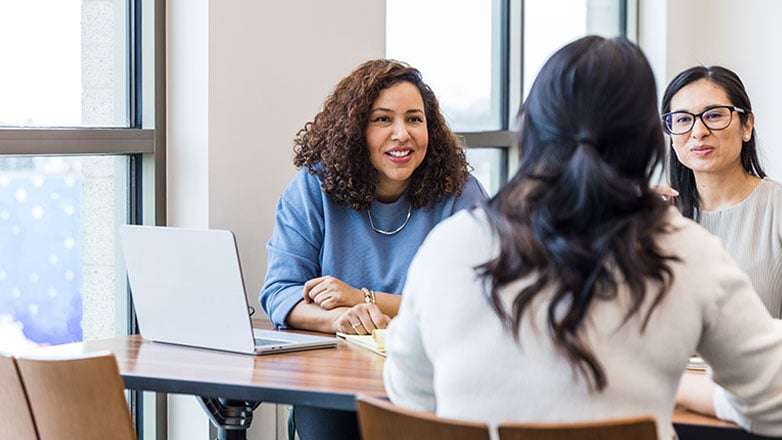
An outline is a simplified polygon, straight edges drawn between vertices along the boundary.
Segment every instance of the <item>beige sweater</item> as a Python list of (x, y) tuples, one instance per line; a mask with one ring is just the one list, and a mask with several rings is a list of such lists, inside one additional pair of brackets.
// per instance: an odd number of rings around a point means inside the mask
[(673, 439), (672, 416), (677, 386), (690, 355), (697, 351), (713, 367), (713, 379), (733, 394), (721, 393), (715, 401), (722, 414), (759, 433), (782, 435), (782, 328), (777, 327), (746, 276), (726, 253), (718, 239), (671, 207), (668, 217), (677, 231), (658, 240), (664, 254), (676, 254), (683, 260), (672, 267), (675, 279), (670, 291), (654, 311), (645, 332), (640, 332), (640, 318), (650, 306), (644, 303), (641, 313), (622, 325), (628, 298), (626, 290), (619, 291), (619, 300), (594, 302), (582, 331), (607, 374), (608, 387), (600, 393), (592, 392), (554, 347), (543, 325), (546, 307), (537, 307), (535, 318), (524, 320), (519, 345), (502, 326), (485, 296), (473, 268), (495, 254), (495, 241), (479, 210), (474, 215), (464, 211), (441, 223), (428, 237), (411, 264), (398, 316), (392, 321), (386, 335), (387, 357), (384, 373), (386, 389), (392, 401), (406, 407), (432, 411), (446, 417), (487, 422), (493, 426), (505, 421), (531, 421), (544, 422), (597, 420), (643, 415), (654, 415), (661, 439)]
[(703, 227), (720, 238), (727, 252), (749, 276), (753, 283), (755, 289), (774, 318), (782, 318), (782, 185), (765, 177), (758, 185), (749, 197), (736, 206), (720, 211), (702, 211), (699, 222)]

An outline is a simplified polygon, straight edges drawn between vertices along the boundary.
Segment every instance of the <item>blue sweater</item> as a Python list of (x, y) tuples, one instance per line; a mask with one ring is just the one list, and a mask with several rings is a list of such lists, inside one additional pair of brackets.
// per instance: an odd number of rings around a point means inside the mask
[[(338, 205), (321, 190), (319, 177), (308, 173), (306, 168), (302, 168), (285, 189), (278, 202), (273, 233), (267, 245), (268, 255), (268, 267), (260, 298), (260, 304), (276, 328), (286, 328), (285, 319), (297, 303), (302, 300), (303, 284), (310, 279), (327, 275), (333, 276), (357, 288), (366, 287), (373, 290), (401, 294), (410, 262), (428, 233), (438, 223), (458, 211), (475, 205), (488, 195), (474, 176), (469, 177), (459, 197), (448, 197), (433, 207), (414, 209), (408, 224), (399, 233), (388, 236), (377, 233), (370, 226), (367, 212)], [(405, 222), (409, 205), (406, 193), (399, 200), (388, 204), (374, 201), (371, 206), (372, 219), (376, 228), (392, 232)]]

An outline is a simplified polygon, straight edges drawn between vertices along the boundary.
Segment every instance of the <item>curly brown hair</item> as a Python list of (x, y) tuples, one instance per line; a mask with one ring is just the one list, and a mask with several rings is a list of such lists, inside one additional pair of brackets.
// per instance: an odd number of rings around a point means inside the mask
[(432, 206), (450, 194), (459, 195), (469, 175), (470, 168), (458, 138), (449, 128), (440, 110), (438, 100), (417, 69), (396, 60), (378, 59), (364, 62), (349, 75), (340, 81), (324, 103), (323, 109), (297, 133), (294, 143), (294, 165), (298, 168), (306, 166), (311, 174), (317, 174), (322, 182), (321, 189), (341, 206), (349, 206), (356, 210), (368, 209), (375, 197), (379, 172), (371, 165), (365, 134), (372, 105), (382, 90), (402, 81), (410, 82), (417, 87), (423, 97), (429, 142), (426, 157), (411, 177), (408, 193), (411, 205), (415, 208)]

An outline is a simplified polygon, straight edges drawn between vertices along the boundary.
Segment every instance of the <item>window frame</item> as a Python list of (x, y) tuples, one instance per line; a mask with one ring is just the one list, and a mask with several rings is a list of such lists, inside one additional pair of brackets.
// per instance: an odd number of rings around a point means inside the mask
[[(457, 131), (457, 135), (464, 139), (464, 147), (468, 149), (490, 147), (504, 149), (505, 164), (501, 179), (504, 184), (514, 174), (519, 162), (520, 152), (516, 137), (518, 128), (514, 126), (516, 118), (516, 111), (521, 105), (523, 98), (522, 94), (525, 87), (524, 78), (524, 0), (499, 0), (499, 63), (499, 73), (500, 119), (501, 125), (498, 130), (473, 132)], [(637, 0), (618, 0), (617, 8), (619, 28), (619, 34), (637, 42)]]
[[(71, 128), (33, 127), (0, 127), (0, 156), (63, 156), (86, 155), (127, 155), (128, 201), (128, 223), (166, 225), (166, 108), (165, 104), (166, 88), (166, 0), (127, 0), (125, 4), (127, 23), (127, 115), (128, 127)], [(129, 406), (140, 439), (146, 431), (156, 438), (163, 438), (166, 430), (159, 423), (166, 419), (165, 396), (156, 394), (147, 400), (138, 391), (129, 391)], [(126, 334), (138, 333), (138, 328), (128, 289), (126, 296), (127, 322)], [(148, 412), (144, 408), (144, 402), (151, 402)], [(151, 68), (145, 70), (147, 63)]]
[[(128, 0), (126, 4), (128, 24), (127, 54), (128, 60), (128, 127), (71, 128), (31, 127), (0, 127), (0, 156), (57, 156), (80, 155), (126, 155), (131, 157), (128, 176), (131, 182), (129, 197), (132, 201), (129, 222), (165, 225), (165, 124), (166, 120), (165, 93), (166, 58), (165, 45), (165, 0)], [(148, 74), (151, 85), (144, 86), (144, 58), (154, 66)], [(145, 122), (144, 116), (145, 110), (154, 116)], [(151, 6), (150, 14), (143, 10), (144, 3)], [(144, 52), (144, 47), (149, 47), (153, 55), (147, 56)], [(144, 102), (144, 96), (150, 96), (152, 102)], [(155, 21), (146, 23), (151, 18)]]

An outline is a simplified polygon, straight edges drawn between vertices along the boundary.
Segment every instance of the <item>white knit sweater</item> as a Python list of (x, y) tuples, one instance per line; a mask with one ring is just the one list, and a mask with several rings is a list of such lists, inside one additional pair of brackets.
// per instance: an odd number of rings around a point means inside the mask
[[(486, 298), (473, 269), (496, 253), (496, 244), (481, 211), (463, 212), (440, 224), (429, 236), (411, 264), (399, 314), (392, 322), (387, 334), (387, 357), (384, 374), (387, 393), (396, 404), (458, 419), (484, 421), (494, 426), (504, 421), (529, 421), (544, 422), (597, 420), (650, 414), (656, 418), (661, 440), (675, 437), (671, 422), (677, 385), (690, 356), (697, 351), (713, 368), (713, 379), (733, 393), (716, 396), (717, 407), (727, 407), (742, 425), (763, 434), (782, 435), (782, 329), (777, 327), (746, 276), (724, 250), (719, 240), (671, 208), (668, 215), (675, 232), (658, 239), (664, 254), (675, 254), (683, 261), (673, 264), (674, 284), (655, 309), (644, 333), (640, 331), (640, 319), (648, 311), (649, 302), (629, 321), (622, 324), (628, 302), (627, 290), (620, 290), (618, 300), (594, 302), (582, 331), (607, 375), (608, 385), (601, 393), (591, 392), (585, 381), (555, 349), (545, 327), (546, 299), (535, 306), (535, 319), (524, 320), (519, 345), (502, 326)], [(520, 279), (515, 289), (527, 282)]]

